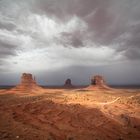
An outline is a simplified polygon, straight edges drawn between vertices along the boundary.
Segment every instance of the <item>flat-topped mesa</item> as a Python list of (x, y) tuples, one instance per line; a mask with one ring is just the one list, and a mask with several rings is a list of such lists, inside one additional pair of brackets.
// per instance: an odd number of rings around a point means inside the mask
[(71, 79), (67, 79), (65, 82), (64, 87), (69, 88), (70, 88), (74, 87), (71, 82)]

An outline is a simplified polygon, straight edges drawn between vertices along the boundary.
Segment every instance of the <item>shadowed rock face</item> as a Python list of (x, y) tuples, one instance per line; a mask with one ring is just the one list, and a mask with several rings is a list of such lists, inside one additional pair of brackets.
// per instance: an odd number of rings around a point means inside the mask
[(105, 81), (102, 76), (98, 75), (97, 75), (91, 78), (91, 85), (95, 85), (99, 86), (106, 85)]
[(64, 87), (70, 88), (74, 87), (73, 86), (71, 82), (71, 79), (67, 79), (65, 82)]
[(110, 89), (112, 88), (108, 87), (103, 77), (99, 75), (97, 75), (91, 78), (91, 85), (86, 88), (90, 90), (95, 89)]
[(65, 85), (73, 85), (71, 83), (71, 79), (67, 79), (65, 82)]

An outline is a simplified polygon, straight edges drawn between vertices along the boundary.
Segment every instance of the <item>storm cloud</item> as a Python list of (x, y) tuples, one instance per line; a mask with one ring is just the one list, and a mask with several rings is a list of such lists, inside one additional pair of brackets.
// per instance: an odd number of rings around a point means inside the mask
[[(5, 75), (18, 75), (23, 72), (31, 72), (37, 74), (41, 84), (56, 84), (60, 82), (52, 82), (54, 81), (62, 81), (67, 77), (73, 77), (76, 84), (81, 83), (85, 84), (88, 83), (89, 74), (96, 74), (96, 73), (105, 75), (110, 83), (117, 84), (119, 83), (140, 84), (140, 77), (139, 75), (140, 67), (138, 67), (140, 59), (140, 0), (70, 0), (0, 0), (0, 76), (6, 79)], [(17, 77), (8, 84), (16, 83)], [(83, 76), (79, 74), (81, 69), (84, 69)], [(122, 69), (116, 71), (114, 68), (118, 67)], [(55, 80), (53, 79), (53, 75), (62, 75), (60, 76), (55, 76)], [(0, 84), (4, 84), (2, 82), (7, 80), (0, 80)], [(120, 72), (124, 70), (126, 73)], [(88, 80), (84, 80), (86, 76)], [(49, 81), (45, 79), (48, 77)], [(116, 76), (114, 78), (114, 72)], [(64, 73), (68, 74), (63, 75)], [(14, 77), (10, 79), (14, 79)]]

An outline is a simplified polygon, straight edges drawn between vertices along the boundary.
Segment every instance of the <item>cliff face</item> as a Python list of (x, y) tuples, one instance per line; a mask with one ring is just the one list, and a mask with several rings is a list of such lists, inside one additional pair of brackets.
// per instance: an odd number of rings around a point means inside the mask
[(95, 89), (110, 89), (109, 85), (108, 87), (106, 83), (106, 82), (103, 77), (104, 76), (98, 75), (96, 75), (92, 77), (91, 80), (91, 84), (88, 88), (87, 86), (87, 89), (92, 89), (90, 90)]
[(91, 78), (91, 85), (100, 86), (106, 85), (105, 81), (103, 77), (99, 75), (97, 75)]
[(74, 87), (71, 82), (71, 79), (67, 79), (65, 82), (64, 87), (67, 88), (73, 88)]
[(27, 73), (23, 73), (21, 77), (21, 85), (28, 86), (36, 85), (36, 82), (35, 77), (33, 78), (32, 74)]
[(11, 89), (11, 93), (13, 91), (19, 91), (24, 93), (25, 92), (35, 92), (39, 90), (42, 90), (43, 88), (37, 85), (37, 83), (35, 77), (33, 77), (33, 75), (29, 73), (23, 73), (21, 77), (21, 81), (20, 84), (15, 87), (16, 88)]

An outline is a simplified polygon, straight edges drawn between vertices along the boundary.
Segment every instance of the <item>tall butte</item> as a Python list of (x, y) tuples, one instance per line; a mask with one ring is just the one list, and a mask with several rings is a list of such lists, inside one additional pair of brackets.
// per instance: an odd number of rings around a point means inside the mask
[(104, 76), (98, 75), (91, 77), (91, 82), (90, 86), (87, 87), (87, 89), (92, 89), (90, 90), (95, 89), (110, 89), (110, 88), (106, 83), (103, 77)]
[(30, 88), (37, 85), (35, 78), (36, 77), (33, 78), (32, 74), (28, 73), (23, 73), (21, 77), (21, 84), (19, 84), (27, 88)]
[(25, 92), (33, 92), (31, 91), (35, 92), (39, 90), (43, 89), (43, 88), (37, 85), (36, 81), (35, 76), (33, 78), (32, 74), (28, 73), (23, 73), (21, 77), (21, 83), (11, 90), (13, 90)]
[(71, 79), (68, 79), (65, 81), (64, 88), (74, 88), (74, 86), (72, 84)]

